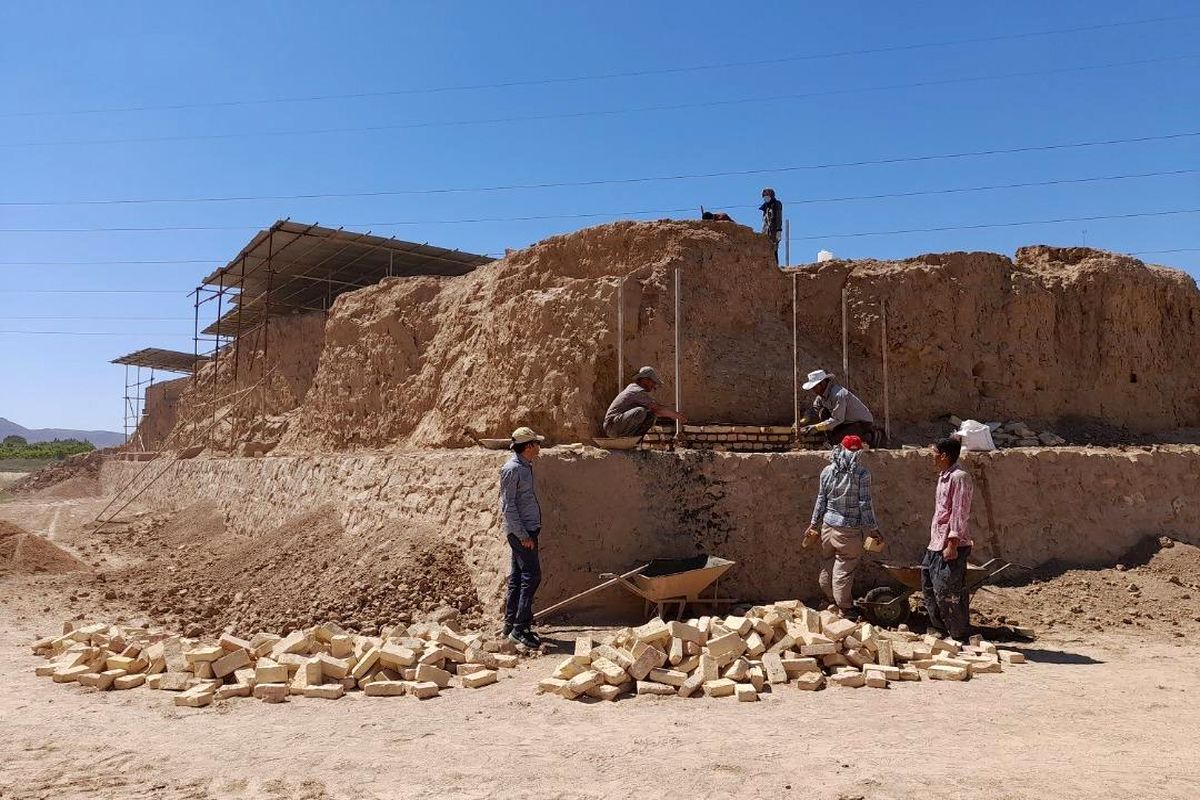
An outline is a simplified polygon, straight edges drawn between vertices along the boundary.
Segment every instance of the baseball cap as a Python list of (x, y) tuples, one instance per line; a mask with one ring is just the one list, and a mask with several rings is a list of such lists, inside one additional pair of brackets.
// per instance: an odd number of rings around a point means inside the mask
[(856, 435), (847, 435), (842, 440), (841, 445), (844, 449), (852, 451), (858, 451), (862, 449), (864, 445), (860, 436)]
[(529, 427), (522, 426), (513, 431), (511, 435), (512, 442), (515, 444), (521, 444), (529, 442), (541, 442), (545, 441), (545, 437), (537, 434)]

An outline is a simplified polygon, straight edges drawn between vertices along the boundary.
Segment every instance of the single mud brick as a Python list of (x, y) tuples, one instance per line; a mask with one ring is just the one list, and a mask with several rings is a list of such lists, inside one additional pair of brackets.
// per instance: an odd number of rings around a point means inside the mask
[(330, 648), (330, 655), (336, 658), (346, 658), (354, 654), (354, 640), (350, 635), (344, 634), (336, 634), (331, 639), (329, 644)]
[(285, 702), (290, 694), (290, 687), (284, 683), (260, 683), (255, 686), (252, 693), (254, 697), (265, 702), (274, 703)]
[(568, 681), (587, 670), (572, 658), (567, 658), (559, 664), (552, 674), (554, 678)]
[(55, 672), (64, 668), (54, 663), (45, 663), (36, 666), (34, 671), (36, 676), (41, 677), (52, 677)]
[(201, 708), (211, 704), (215, 695), (215, 691), (206, 687), (195, 687), (174, 696), (174, 706)]
[(100, 673), (94, 672), (85, 672), (85, 673), (78, 675), (75, 680), (79, 685), (92, 688), (97, 688), (100, 677)]
[(692, 642), (698, 644), (703, 644), (706, 640), (705, 636), (698, 627), (690, 624), (678, 621), (671, 621), (667, 623), (668, 632), (671, 636), (684, 642)]
[(820, 668), (816, 659), (809, 657), (797, 657), (793, 658), (781, 658), (781, 663), (787, 675), (792, 677), (807, 672), (818, 671)]
[(678, 696), (686, 698), (692, 696), (699, 690), (705, 681), (703, 674), (698, 670), (688, 676), (684, 682), (679, 686), (677, 692)]
[(1020, 652), (1011, 650), (998, 650), (998, 656), (1003, 663), (1010, 664), (1022, 664), (1026, 663), (1026, 658), (1024, 654)]
[(649, 681), (665, 684), (677, 688), (681, 686), (688, 677), (686, 673), (674, 670), (659, 668), (650, 671), (647, 677)]
[(252, 693), (253, 688), (250, 684), (236, 683), (219, 686), (214, 692), (214, 700), (225, 700), (237, 697), (250, 697)]
[(740, 702), (756, 702), (758, 699), (758, 693), (753, 685), (745, 683), (739, 683), (735, 685), (735, 693), (736, 699)]
[(866, 682), (865, 676), (861, 673), (856, 671), (848, 671), (844, 672), (839, 672), (829, 676), (828, 681), (838, 686), (849, 688), (860, 688), (864, 686)]
[(801, 646), (800, 651), (801, 656), (820, 656), (824, 657), (838, 654), (839, 650), (839, 645), (835, 642), (817, 643)]
[(775, 640), (767, 650), (768, 653), (780, 654), (789, 650), (796, 645), (796, 640), (789, 633), (783, 633), (779, 638)]
[(892, 641), (885, 639), (880, 639), (875, 642), (876, 648), (876, 657), (879, 664), (885, 666), (894, 666), (895, 658)]
[(614, 662), (606, 658), (600, 657), (598, 658), (593, 658), (591, 664), (591, 669), (596, 671), (602, 674), (606, 683), (615, 686), (622, 684), (630, 678), (624, 669)]
[(135, 672), (140, 670), (131, 668), (139, 659), (132, 657), (118, 655), (107, 657), (105, 664), (108, 669), (120, 669), (129, 672)]
[(287, 636), (280, 640), (272, 647), (271, 656), (274, 660), (279, 661), (279, 657), (285, 654), (303, 654), (307, 652), (310, 646), (309, 638), (305, 632), (301, 630), (291, 631)]
[(514, 668), (518, 666), (519, 661), (517, 656), (513, 654), (493, 654), (493, 658), (496, 667), (505, 668)]
[(823, 672), (817, 671), (809, 671), (800, 674), (795, 677), (795, 685), (798, 690), (811, 691), (816, 691), (824, 688), (826, 683), (826, 678)]
[(723, 624), (729, 631), (737, 634), (741, 637), (747, 636), (752, 628), (752, 620), (746, 617), (740, 616), (729, 616), (724, 619)]
[(998, 660), (988, 659), (970, 662), (970, 671), (972, 676), (980, 674), (997, 674), (1003, 671), (1001, 664)]
[(781, 657), (777, 654), (767, 653), (762, 656), (762, 666), (769, 684), (781, 684), (787, 682), (788, 676), (783, 664)]
[(661, 667), (666, 662), (666, 655), (653, 647), (645, 647), (626, 671), (634, 680), (640, 681), (645, 679), (651, 670)]
[(926, 642), (934, 654), (941, 653), (945, 653), (949, 655), (954, 655), (958, 653), (960, 648), (949, 640), (932, 637), (927, 637)]
[(731, 632), (709, 640), (706, 646), (708, 654), (719, 660), (729, 656), (737, 657), (746, 650), (746, 642), (735, 632)]
[(425, 663), (437, 665), (445, 661), (451, 661), (457, 663), (464, 663), (466, 659), (463, 653), (445, 646), (439, 645), (428, 650), (418, 659), (418, 663)]
[(548, 693), (557, 695), (561, 695), (563, 687), (567, 685), (567, 681), (559, 678), (548, 677), (540, 680), (537, 685), (537, 691), (540, 693)]
[(904, 681), (921, 681), (921, 676), (919, 670), (913, 666), (907, 665), (906, 666), (899, 668), (899, 680)]
[(744, 658), (737, 658), (724, 672), (722, 677), (738, 682), (743, 682), (749, 674), (750, 669), (750, 665), (748, 660)]
[[(496, 654), (492, 654), (481, 648), (473, 646), (467, 649), (464, 653), (467, 659), (467, 663), (478, 663), (483, 665), (487, 669), (495, 669), (499, 667)], [(515, 656), (513, 656), (514, 664), (515, 666)]]
[(280, 664), (268, 658), (258, 659), (258, 661), (255, 666), (255, 684), (287, 683), (289, 679), (289, 673), (286, 665)]
[(864, 649), (857, 649), (855, 650), (847, 650), (844, 654), (850, 665), (861, 668), (865, 665), (874, 664), (874, 656)]
[(110, 669), (98, 674), (95, 686), (98, 690), (105, 691), (110, 690), (117, 679), (126, 675), (127, 671), (120, 669)]
[(673, 696), (677, 694), (677, 688), (670, 685), (648, 681), (636, 681), (636, 693), (639, 695), (648, 695)]
[(217, 646), (202, 646), (185, 651), (184, 656), (187, 662), (192, 664), (216, 661), (226, 652)]
[(303, 692), (304, 697), (321, 699), (334, 700), (338, 699), (344, 696), (345, 692), (344, 686), (340, 683), (332, 683), (328, 684), (320, 684), (306, 687)]
[(709, 697), (720, 697), (731, 696), (735, 693), (736, 682), (725, 678), (721, 678), (716, 680), (706, 681), (702, 684), (702, 689), (705, 695)]
[(614, 701), (619, 697), (622, 692), (621, 688), (615, 685), (604, 684), (593, 688), (587, 691), (586, 695), (593, 698), (608, 701)]
[(671, 635), (670, 631), (665, 622), (659, 618), (655, 618), (641, 626), (634, 628), (633, 633), (635, 639), (640, 642), (650, 644), (662, 642), (664, 645)]
[(430, 664), (421, 664), (416, 668), (415, 679), (418, 682), (431, 682), (436, 684), (440, 688), (445, 688), (449, 687), (451, 679), (451, 674), (447, 671), (439, 668)]
[(569, 699), (574, 699), (588, 690), (605, 682), (603, 675), (597, 671), (593, 670), (587, 670), (570, 679), (563, 688), (561, 694)]
[(216, 662), (197, 662), (193, 664), (193, 673), (197, 678), (204, 679), (211, 679), (214, 677), (212, 664)]
[(590, 660), (592, 650), (595, 646), (590, 636), (579, 636), (574, 643), (574, 655), (577, 657), (583, 657)]
[(419, 699), (429, 699), (439, 696), (439, 687), (434, 682), (416, 682), (408, 684), (408, 694)]
[(888, 680), (883, 673), (877, 670), (869, 670), (864, 673), (864, 678), (866, 686), (870, 688), (875, 688), (884, 689), (888, 688)]
[(802, 628), (798, 639), (803, 645), (824, 644), (838, 644), (828, 637), (821, 633), (815, 633)]
[(322, 675), (340, 680), (350, 675), (353, 664), (347, 659), (341, 659), (335, 658), (326, 654), (321, 654), (315, 657), (321, 663)]
[(498, 682), (498, 673), (493, 670), (485, 670), (487, 669), (461, 676), (461, 683), (464, 688), (479, 688)]
[(668, 661), (672, 666), (677, 665), (683, 661), (685, 657), (684, 652), (684, 644), (683, 640), (672, 637), (670, 643), (668, 650)]
[(964, 681), (970, 678), (971, 671), (969, 667), (960, 667), (947, 664), (938, 663), (931, 666), (927, 669), (928, 677), (932, 680), (941, 680)]
[(363, 692), (366, 696), (379, 697), (401, 696), (406, 694), (409, 683), (402, 681), (374, 681), (367, 684), (363, 687)]
[(161, 683), (163, 676), (167, 673), (159, 673), (146, 676), (145, 685), (150, 689), (155, 690), (160, 689)]
[(699, 664), (696, 671), (702, 676), (702, 682), (707, 682), (716, 680), (720, 677), (718, 663), (711, 655), (703, 654), (699, 658)]
[(157, 688), (168, 691), (184, 691), (190, 687), (190, 683), (194, 676), (192, 674), (183, 672), (167, 672), (162, 674)]
[(823, 623), (822, 633), (834, 641), (840, 641), (853, 633), (857, 629), (858, 624), (849, 620), (840, 618), (835, 618)]
[(464, 651), (470, 647), (470, 643), (453, 631), (445, 627), (441, 627), (433, 639), (433, 641), (452, 649), (460, 651)]
[(766, 646), (762, 637), (757, 631), (752, 631), (746, 638), (746, 655), (752, 658), (757, 658), (763, 654), (766, 650)]
[(930, 666), (937, 665), (943, 665), (952, 666), (960, 668), (969, 668), (971, 663), (970, 661), (958, 658), (953, 658), (942, 653), (936, 654), (935, 655)]
[(228, 634), (223, 634), (218, 641), (218, 646), (226, 652), (232, 652), (241, 649), (248, 651), (253, 650), (249, 640), (244, 639)]
[(244, 649), (236, 649), (228, 652), (220, 658), (212, 663), (211, 669), (213, 677), (224, 678), (240, 669), (250, 667), (251, 661), (248, 651)]
[(373, 647), (365, 652), (355, 665), (350, 675), (356, 679), (361, 679), (369, 675), (379, 662), (381, 652), (381, 648)]

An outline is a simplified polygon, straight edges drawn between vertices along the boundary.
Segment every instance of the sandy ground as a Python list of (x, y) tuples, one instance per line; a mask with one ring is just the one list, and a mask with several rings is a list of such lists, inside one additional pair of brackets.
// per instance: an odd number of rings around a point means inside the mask
[[(432, 701), (352, 695), (335, 702), (298, 698), (278, 707), (239, 699), (196, 710), (173, 707), (169, 694), (144, 690), (103, 693), (35, 678), (28, 643), (86, 607), (70, 600), (71, 576), (11, 576), (0, 578), (0, 668), (8, 678), (0, 684), (0, 798), (253, 798), (496, 797), (622, 797), (647, 791), (685, 797), (764, 796), (841, 799), (926, 798), (1194, 798), (1200, 795), (1200, 770), (1191, 758), (1200, 729), (1200, 672), (1195, 668), (1197, 648), (1190, 640), (1141, 632), (1096, 632), (1063, 628), (1023, 649), (1032, 663), (964, 684), (925, 682), (880, 690), (831, 688), (815, 694), (785, 688), (754, 705), (710, 699), (632, 698), (613, 703), (574, 703), (534, 693), (535, 682), (553, 668), (550, 657), (525, 664), (499, 685), (478, 691), (453, 690)], [(0, 515), (43, 533), (77, 527), (95, 501), (3, 504)], [(554, 635), (565, 647), (578, 631), (563, 628)]]

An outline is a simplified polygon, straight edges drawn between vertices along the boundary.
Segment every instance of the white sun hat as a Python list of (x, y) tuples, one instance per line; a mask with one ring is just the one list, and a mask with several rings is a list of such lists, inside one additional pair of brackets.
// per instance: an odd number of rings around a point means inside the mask
[(808, 373), (807, 380), (803, 385), (803, 389), (807, 391), (813, 388), (824, 380), (834, 377), (833, 373), (828, 373), (821, 369)]

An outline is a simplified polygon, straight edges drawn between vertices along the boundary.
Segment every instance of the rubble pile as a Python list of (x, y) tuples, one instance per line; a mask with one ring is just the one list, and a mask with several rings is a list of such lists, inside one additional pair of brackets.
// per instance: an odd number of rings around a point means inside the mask
[(615, 700), (624, 694), (723, 697), (732, 696), (741, 701), (755, 701), (766, 688), (790, 684), (801, 690), (820, 690), (830, 683), (847, 688), (886, 688), (895, 681), (944, 680), (963, 681), (980, 674), (1001, 673), (1006, 665), (1024, 663), (1024, 655), (975, 638), (969, 643), (918, 635), (903, 628), (893, 631), (849, 620), (829, 611), (817, 612), (792, 599), (750, 609), (745, 616), (712, 617), (666, 622), (657, 618), (637, 628), (626, 628), (597, 643), (586, 637), (577, 640), (575, 654), (560, 663), (553, 673), (538, 684), (539, 691), (573, 699)]
[[(986, 423), (990, 429), (993, 442), (997, 448), (1052, 446), (1061, 446), (1067, 444), (1067, 440), (1051, 431), (1037, 431), (1029, 426), (1024, 422), (1015, 420), (1004, 422), (992, 422)], [(956, 431), (962, 426), (962, 420), (955, 416), (950, 416), (949, 421)]]
[(260, 632), (246, 640), (226, 633), (213, 644), (160, 631), (101, 622), (79, 626), (66, 622), (61, 635), (43, 638), (32, 644), (33, 653), (49, 660), (34, 671), (59, 683), (76, 683), (103, 691), (144, 687), (173, 692), (175, 706), (204, 707), (216, 700), (252, 696), (267, 702), (283, 702), (293, 695), (334, 700), (353, 690), (361, 690), (365, 696), (408, 696), (426, 700), (453, 686), (475, 689), (498, 682), (500, 669), (517, 667), (518, 657), (477, 633), (460, 632), (454, 620), (391, 626), (384, 636), (351, 635), (333, 622), (282, 635)]

